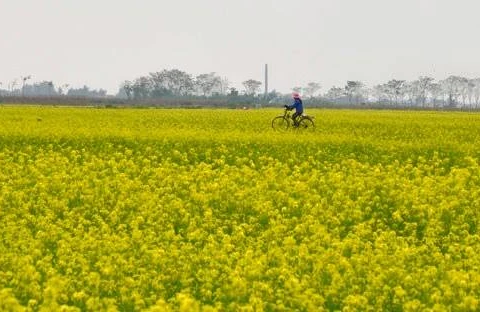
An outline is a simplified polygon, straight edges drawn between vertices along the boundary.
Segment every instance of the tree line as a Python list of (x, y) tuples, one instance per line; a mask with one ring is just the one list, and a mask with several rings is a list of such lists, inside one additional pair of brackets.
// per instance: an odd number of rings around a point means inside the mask
[(414, 81), (410, 81), (393, 79), (381, 84), (376, 85), (370, 88), (366, 86), (360, 81), (347, 81), (347, 83), (343, 88), (337, 87), (332, 87), (324, 96), (324, 98), (335, 103), (346, 103), (355, 105), (369, 103), (373, 103), (391, 106), (402, 106), (428, 108), (438, 108), (442, 107), (457, 108), (480, 108), (480, 78), (471, 79), (459, 76), (451, 75), (445, 79), (438, 81), (431, 77), (425, 76), (421, 76)]
[(7, 85), (6, 88), (2, 89), (3, 85), (0, 81), (0, 96), (7, 97), (54, 97), (58, 96), (81, 97), (96, 98), (107, 97), (107, 90), (103, 89), (92, 89), (86, 85), (80, 88), (73, 88), (66, 84), (57, 85), (52, 81), (42, 81), (31, 84), (23, 83), (21, 86), (16, 79)]
[[(24, 77), (22, 83), (15, 81), (10, 83), (6, 89), (0, 81), (0, 96), (43, 97), (61, 97), (110, 98), (123, 99), (134, 102), (143, 101), (153, 101), (157, 99), (217, 99), (221, 98), (230, 99), (239, 102), (253, 102), (265, 104), (280, 104), (289, 100), (291, 94), (285, 94), (272, 90), (265, 94), (261, 92), (262, 82), (254, 79), (249, 79), (242, 82), (243, 89), (239, 90), (231, 86), (228, 78), (220, 76), (214, 72), (206, 73), (195, 76), (178, 69), (164, 70), (152, 73), (122, 82), (117, 95), (107, 95), (107, 91), (103, 89), (96, 90), (85, 86), (81, 88), (72, 88), (67, 84), (57, 85), (50, 81), (43, 81), (31, 84), (25, 83), (30, 76)], [(417, 80), (410, 81), (395, 79), (370, 87), (360, 81), (347, 80), (344, 86), (334, 86), (322, 93), (322, 85), (317, 82), (310, 82), (303, 86), (294, 86), (290, 90), (300, 92), (310, 105), (316, 106), (327, 105), (346, 105), (350, 106), (367, 105), (406, 107), (437, 108), (480, 108), (480, 78), (469, 78), (452, 75), (445, 79), (437, 81), (433, 77), (421, 76)]]

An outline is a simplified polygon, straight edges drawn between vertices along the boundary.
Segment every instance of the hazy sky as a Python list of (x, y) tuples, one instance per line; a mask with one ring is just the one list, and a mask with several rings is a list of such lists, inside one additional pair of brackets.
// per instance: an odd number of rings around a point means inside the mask
[(0, 0), (1, 19), (0, 78), (1, 88), (6, 89), (10, 82), (28, 74), (33, 76), (27, 83), (50, 80), (59, 85), (68, 83), (72, 87), (81, 87), (85, 84), (94, 89), (107, 89), (110, 94), (116, 94), (121, 81), (134, 79), (151, 72), (177, 68), (195, 76), (203, 73), (214, 72), (229, 79), (232, 85), (242, 90), (242, 82), (249, 79), (263, 80), (264, 63), (268, 63), (270, 75), (269, 88), (288, 93), (293, 86), (303, 86), (311, 81), (320, 82), (323, 93), (333, 85), (344, 86), (347, 80), (360, 80), (370, 86), (393, 79), (413, 80), (422, 75), (428, 75), (440, 80), (452, 74), (473, 78), (480, 77), (480, 0), (216, 0)]

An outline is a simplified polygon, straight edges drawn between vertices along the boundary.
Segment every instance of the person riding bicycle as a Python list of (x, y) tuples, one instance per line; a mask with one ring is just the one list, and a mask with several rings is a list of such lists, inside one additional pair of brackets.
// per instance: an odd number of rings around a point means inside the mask
[(290, 110), (291, 110), (295, 109), (295, 113), (292, 115), (292, 119), (294, 123), (294, 126), (298, 126), (298, 123), (297, 118), (303, 114), (303, 103), (298, 92), (293, 92), (292, 95), (293, 99), (293, 103), (290, 105), (285, 105), (285, 109)]

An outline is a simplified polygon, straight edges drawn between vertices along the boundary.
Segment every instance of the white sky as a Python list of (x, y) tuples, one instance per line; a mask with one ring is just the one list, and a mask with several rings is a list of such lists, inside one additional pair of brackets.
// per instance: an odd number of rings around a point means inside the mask
[(311, 81), (319, 82), (324, 93), (333, 85), (344, 87), (347, 80), (360, 80), (370, 86), (393, 79), (413, 80), (424, 74), (440, 80), (452, 74), (471, 78), (480, 77), (480, 1), (474, 0), (190, 0), (0, 0), (0, 88), (6, 89), (10, 82), (23, 76), (33, 75), (29, 83), (51, 79), (57, 86), (68, 83), (72, 87), (81, 87), (85, 84), (93, 89), (106, 88), (109, 94), (115, 94), (121, 82), (164, 69), (179, 69), (193, 75), (212, 72), (229, 79), (232, 85), (241, 90), (243, 81), (250, 79), (263, 80), (265, 63), (269, 63), (270, 89), (288, 93), (295, 86), (304, 86)]

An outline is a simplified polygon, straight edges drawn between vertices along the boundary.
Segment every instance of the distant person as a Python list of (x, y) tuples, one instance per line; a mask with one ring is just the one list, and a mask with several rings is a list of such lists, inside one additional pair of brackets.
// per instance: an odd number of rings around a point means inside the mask
[(292, 105), (285, 105), (285, 107), (287, 110), (291, 110), (295, 109), (295, 113), (292, 115), (292, 119), (294, 123), (294, 126), (298, 126), (297, 118), (303, 114), (303, 103), (298, 92), (294, 92), (292, 93), (293, 101)]

